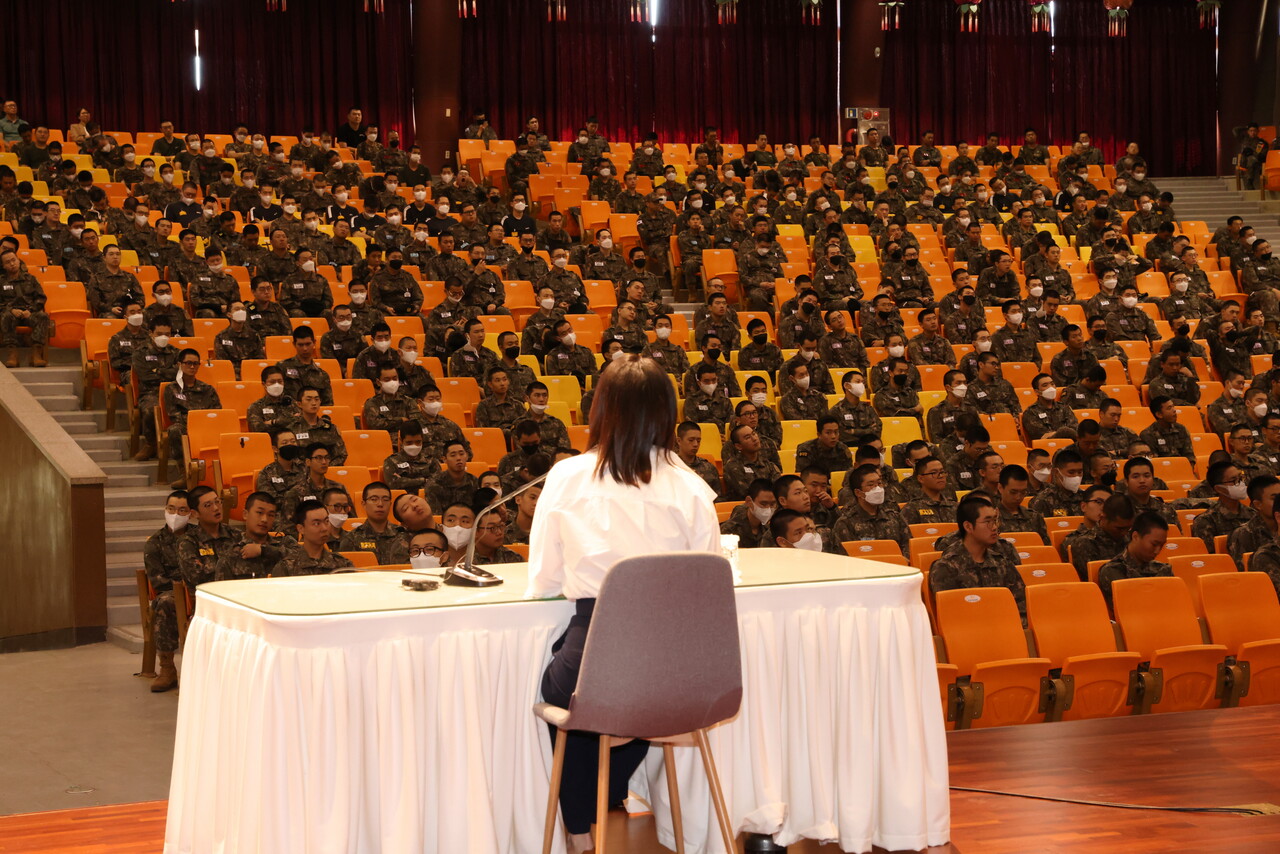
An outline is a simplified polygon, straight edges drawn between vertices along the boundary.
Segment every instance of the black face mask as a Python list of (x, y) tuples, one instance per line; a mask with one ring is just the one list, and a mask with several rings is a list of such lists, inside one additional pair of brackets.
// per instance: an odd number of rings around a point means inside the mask
[(961, 299), (962, 303), (968, 306), (976, 305), (976, 296), (969, 294), (971, 295), (964, 295)]
[(504, 355), (507, 359), (514, 360), (519, 356), (520, 352), (519, 346), (510, 346), (503, 350)]
[(764, 346), (768, 341), (768, 337), (766, 333), (761, 333), (752, 336), (752, 342), (758, 346)]
[(399, 259), (394, 259), (389, 262), (389, 267), (394, 271), (399, 271), (403, 266), (403, 261)]
[(1112, 248), (1116, 247), (1119, 243), (1119, 241), (1113, 238), (1105, 241), (1105, 245)]
[(288, 445), (279, 449), (279, 456), (282, 461), (291, 462), (299, 460), (302, 456), (302, 452), (301, 448), (295, 445)]
[(1190, 335), (1191, 331), (1189, 325), (1183, 324), (1176, 329), (1176, 334), (1181, 337), (1186, 337)]
[(527, 255), (533, 254), (533, 247), (522, 247), (522, 252)]
[(642, 257), (636, 258), (633, 262), (633, 266), (637, 269), (644, 269), (647, 263), (647, 259)]
[(711, 348), (705, 351), (706, 357), (711, 361), (718, 361), (721, 355), (721, 350), (718, 348)]
[(1272, 257), (1272, 253), (1268, 252), (1269, 253), (1264, 253), (1259, 256), (1259, 260), (1265, 262), (1269, 262)]
[(802, 303), (800, 308), (803, 313), (807, 315), (814, 313), (815, 307), (810, 303)]
[(520, 449), (523, 454), (527, 456), (531, 456), (538, 451), (539, 445), (535, 444), (529, 445), (521, 444)]
[(909, 267), (913, 267), (917, 266), (919, 262), (917, 258), (912, 258), (910, 259), (906, 259), (904, 263)]
[(497, 203), (501, 200), (499, 195), (491, 195), (488, 200), (492, 203)]
[(844, 258), (840, 255), (835, 255), (830, 258), (830, 263), (834, 266), (839, 266), (844, 263)]
[(893, 376), (894, 385), (900, 388), (906, 388), (908, 381), (908, 375), (904, 374)]
[(1105, 342), (1107, 334), (1105, 329), (1096, 330), (1092, 333), (1092, 337), (1097, 341), (1101, 342)]
[(877, 316), (882, 320), (886, 320), (890, 319), (892, 315), (892, 311), (877, 311)]
[(902, 254), (900, 250), (895, 250), (889, 254), (892, 261), (902, 261)]

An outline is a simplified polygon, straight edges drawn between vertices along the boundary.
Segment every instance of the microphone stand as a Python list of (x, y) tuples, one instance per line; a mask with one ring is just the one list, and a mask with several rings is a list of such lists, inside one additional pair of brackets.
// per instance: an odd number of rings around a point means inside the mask
[[(468, 546), (463, 565), (447, 568), (442, 580), (446, 584), (457, 586), (484, 587), (493, 586), (504, 583), (502, 578), (482, 568), (473, 565), (476, 538), (474, 530)], [(474, 524), (478, 525), (481, 518), (513, 498), (546, 480), (550, 472), (548, 471), (518, 488), (508, 495), (500, 496), (478, 514)]]

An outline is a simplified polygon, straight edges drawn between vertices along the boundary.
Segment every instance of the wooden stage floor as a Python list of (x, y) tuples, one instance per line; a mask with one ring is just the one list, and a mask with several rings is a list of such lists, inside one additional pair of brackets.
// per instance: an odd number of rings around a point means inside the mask
[[(949, 734), (951, 785), (1074, 799), (1165, 806), (1227, 807), (1267, 804), (1280, 813), (1280, 706), (1002, 728)], [(930, 854), (1028, 854), (1032, 852), (1153, 852), (1280, 852), (1280, 815), (1252, 816), (1121, 809), (952, 791), (953, 843), (930, 850)], [(166, 803), (154, 802), (0, 818), (0, 853), (7, 854), (156, 854), (162, 847)], [(653, 839), (650, 821), (615, 815), (610, 825), (615, 854), (658, 854), (665, 851)], [(807, 843), (789, 847), (788, 854), (827, 854), (837, 847)]]

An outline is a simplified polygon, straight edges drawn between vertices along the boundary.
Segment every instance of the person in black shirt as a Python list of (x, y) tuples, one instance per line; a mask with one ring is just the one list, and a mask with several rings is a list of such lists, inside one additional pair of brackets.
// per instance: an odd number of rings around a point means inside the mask
[(338, 142), (344, 144), (353, 149), (359, 146), (365, 140), (365, 128), (362, 122), (363, 117), (362, 110), (357, 107), (353, 107), (348, 111), (347, 122), (337, 129), (333, 138)]

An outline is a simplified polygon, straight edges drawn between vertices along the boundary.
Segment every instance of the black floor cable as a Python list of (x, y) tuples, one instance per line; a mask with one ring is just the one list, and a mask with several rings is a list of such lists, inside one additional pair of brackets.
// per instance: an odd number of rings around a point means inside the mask
[(1094, 806), (1127, 809), (1165, 811), (1189, 813), (1212, 813), (1259, 816), (1268, 814), (1261, 810), (1242, 807), (1172, 807), (1085, 800), (1066, 798), (972, 787), (950, 786), (951, 790), (1040, 800)]

